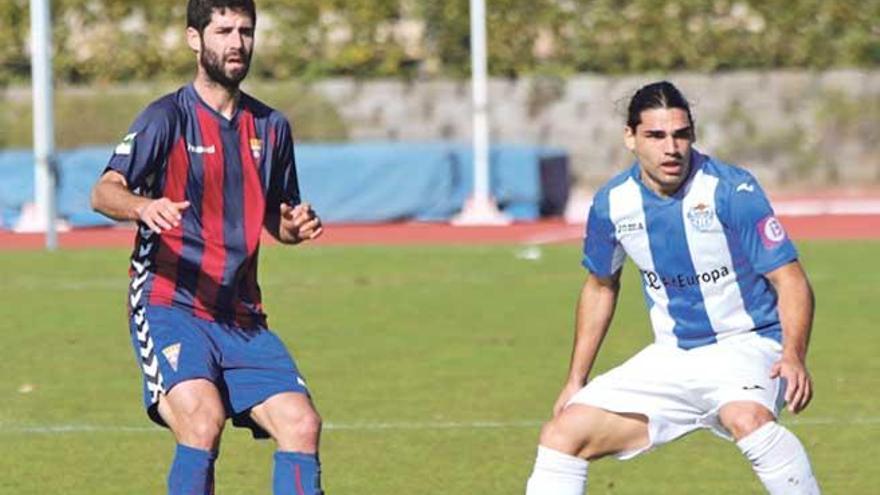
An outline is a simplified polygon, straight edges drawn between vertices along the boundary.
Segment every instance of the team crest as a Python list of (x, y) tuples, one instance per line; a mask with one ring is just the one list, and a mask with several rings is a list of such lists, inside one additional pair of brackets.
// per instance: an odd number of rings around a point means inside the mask
[(181, 348), (181, 343), (176, 343), (164, 348), (162, 352), (172, 369), (176, 372), (178, 368), (178, 361)]
[(251, 152), (254, 159), (259, 159), (261, 155), (262, 147), (262, 140), (258, 138), (251, 138), (249, 141)]
[(715, 216), (714, 210), (704, 203), (700, 203), (695, 206), (690, 208), (687, 213), (687, 218), (696, 229), (700, 231), (707, 231), (712, 227)]

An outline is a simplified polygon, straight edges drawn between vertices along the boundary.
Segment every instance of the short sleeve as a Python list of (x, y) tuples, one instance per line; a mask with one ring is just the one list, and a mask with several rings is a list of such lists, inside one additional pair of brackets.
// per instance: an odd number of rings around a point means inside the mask
[(118, 172), (125, 177), (129, 189), (134, 191), (143, 187), (148, 177), (159, 169), (164, 163), (171, 149), (176, 132), (174, 124), (173, 111), (166, 109), (154, 103), (138, 116), (122, 140), (115, 148), (104, 172), (111, 170)]
[(797, 259), (797, 251), (774, 212), (763, 190), (753, 177), (747, 175), (747, 179), (733, 186), (729, 194), (728, 209), (729, 224), (739, 241), (748, 260), (758, 273), (767, 273)]
[(608, 214), (607, 202), (598, 196), (590, 207), (583, 246), (583, 252), (582, 265), (592, 273), (600, 277), (609, 277), (621, 269), (625, 256), (622, 248), (616, 238), (613, 224)]
[(281, 202), (294, 206), (301, 202), (295, 162), (293, 139), (289, 122), (282, 118), (272, 127), (270, 139), (274, 148), (273, 159), (271, 166), (271, 174), (267, 194), (266, 211), (277, 211)]

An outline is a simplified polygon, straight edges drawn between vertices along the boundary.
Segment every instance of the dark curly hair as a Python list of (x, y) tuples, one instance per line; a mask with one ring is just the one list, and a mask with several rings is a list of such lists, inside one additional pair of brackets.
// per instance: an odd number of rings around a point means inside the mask
[(252, 21), (256, 24), (256, 10), (254, 0), (189, 0), (187, 8), (187, 26), (196, 29), (199, 33), (203, 33), (204, 29), (210, 22), (214, 10), (220, 10), (229, 9), (246, 13), (250, 16)]

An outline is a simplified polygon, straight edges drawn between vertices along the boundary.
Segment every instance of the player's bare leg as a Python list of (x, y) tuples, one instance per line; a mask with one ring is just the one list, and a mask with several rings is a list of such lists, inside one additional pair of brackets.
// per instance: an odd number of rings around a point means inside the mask
[(226, 418), (225, 411), (219, 392), (214, 384), (207, 380), (201, 379), (196, 379), (183, 382), (173, 387), (169, 393), (161, 397), (159, 404), (159, 412), (174, 434), (178, 443), (191, 447), (206, 450), (215, 450), (218, 446)]
[(321, 429), (321, 419), (308, 396), (302, 393), (284, 392), (271, 397), (251, 410), (251, 417), (273, 437), (278, 447), (275, 457), (275, 465), (273, 479), (274, 495), (291, 495), (296, 494), (315, 495), (322, 494), (320, 480), (320, 463), (317, 455)]
[(646, 446), (649, 440), (646, 416), (638, 414), (618, 414), (594, 407), (580, 404), (572, 404), (564, 409), (559, 415), (544, 425), (540, 438), (540, 445), (571, 455), (592, 460), (623, 451), (635, 449)]
[(268, 432), (277, 443), (279, 450), (312, 453), (317, 452), (321, 427), (321, 419), (308, 396), (302, 393), (286, 392), (271, 397), (251, 410), (251, 416), (258, 424)]
[(225, 420), (225, 411), (219, 392), (214, 384), (205, 379), (196, 379), (182, 382), (173, 387), (168, 394), (160, 397), (158, 408), (160, 414), (174, 434), (177, 441), (177, 448), (168, 479), (168, 495), (185, 494), (212, 494), (214, 482), (214, 465)]
[(719, 411), (719, 418), (723, 426), (729, 431), (736, 441), (740, 440), (765, 424), (776, 420), (773, 415), (768, 409), (756, 402), (742, 401), (726, 403)]
[(527, 495), (579, 495), (584, 493), (586, 480), (588, 461), (621, 452), (646, 447), (650, 442), (646, 417), (639, 414), (617, 414), (595, 407), (578, 404), (572, 404), (564, 409), (560, 414), (544, 425), (541, 432), (538, 454), (533, 472), (527, 484)]
[(719, 417), (723, 425), (735, 438), (737, 445), (751, 463), (755, 472), (770, 494), (811, 495), (819, 494), (820, 490), (813, 474), (808, 457), (800, 441), (788, 430), (777, 423), (771, 412), (762, 405), (755, 402), (739, 401), (726, 404), (719, 410)]

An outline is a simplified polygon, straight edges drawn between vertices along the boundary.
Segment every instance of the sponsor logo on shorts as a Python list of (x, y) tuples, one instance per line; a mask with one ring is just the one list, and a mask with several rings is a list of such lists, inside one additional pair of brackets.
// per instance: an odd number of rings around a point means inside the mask
[(779, 220), (775, 216), (771, 215), (759, 221), (756, 227), (757, 229), (763, 244), (766, 249), (774, 249), (783, 244), (786, 238), (786, 234)]
[(743, 386), (742, 389), (745, 390), (765, 390), (765, 388), (763, 386), (759, 385), (751, 385), (747, 386)]
[(172, 369), (176, 372), (178, 368), (178, 361), (180, 353), (181, 347), (181, 343), (176, 343), (171, 345), (164, 348), (162, 352)]
[(695, 206), (691, 207), (686, 214), (686, 217), (695, 228), (700, 231), (705, 231), (710, 229), (714, 223), (715, 213), (713, 209), (704, 203), (700, 203)]
[(640, 270), (646, 286), (652, 289), (658, 290), (662, 288), (671, 289), (682, 289), (703, 284), (715, 284), (732, 273), (726, 265), (720, 267), (703, 273), (689, 274), (679, 274), (671, 276), (662, 276), (654, 271), (646, 270)]

